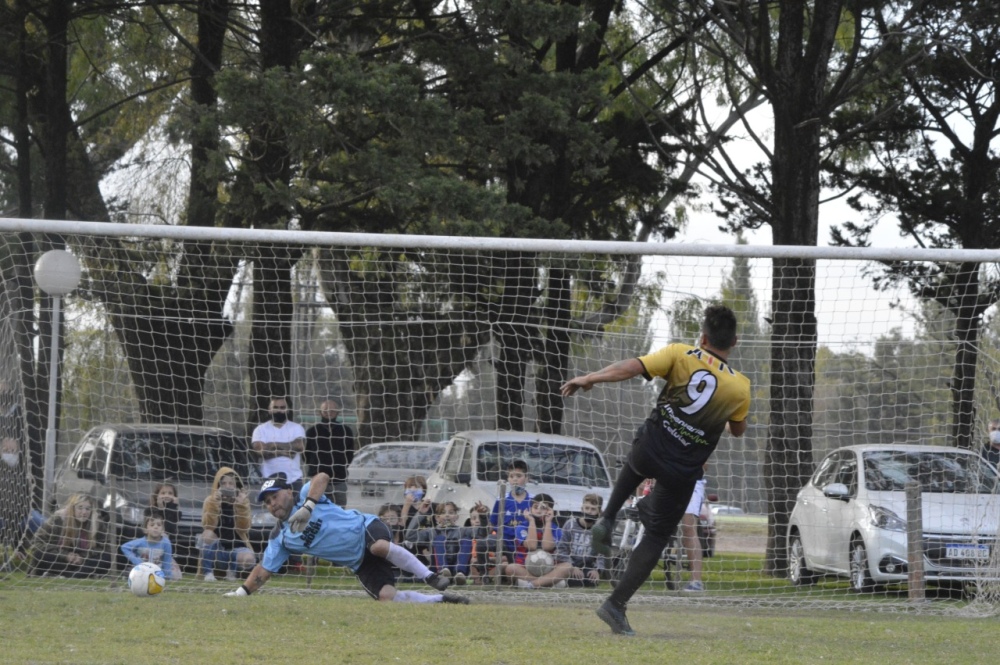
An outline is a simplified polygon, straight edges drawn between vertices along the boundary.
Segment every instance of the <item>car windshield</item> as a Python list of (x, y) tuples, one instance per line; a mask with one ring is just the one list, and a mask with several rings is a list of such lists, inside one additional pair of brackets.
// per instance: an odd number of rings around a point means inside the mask
[(357, 453), (352, 462), (352, 466), (357, 467), (392, 469), (407, 469), (434, 470), (444, 451), (444, 446), (373, 445), (364, 448)]
[(524, 460), (528, 464), (530, 481), (549, 484), (600, 487), (610, 487), (608, 474), (601, 458), (594, 450), (578, 446), (532, 442), (490, 442), (480, 446), (477, 464), (477, 476), (479, 480), (495, 481), (500, 479), (501, 470), (505, 471), (509, 463), (516, 459)]
[(998, 480), (996, 472), (978, 456), (954, 451), (875, 451), (863, 453), (866, 488), (871, 491), (905, 491), (906, 482), (913, 480), (919, 482), (922, 492), (969, 494), (992, 494), (998, 491)]
[(112, 475), (127, 479), (167, 480), (211, 482), (220, 466), (231, 466), (243, 478), (253, 481), (245, 451), (239, 450), (232, 438), (211, 433), (165, 432), (126, 432), (117, 436), (112, 464)]

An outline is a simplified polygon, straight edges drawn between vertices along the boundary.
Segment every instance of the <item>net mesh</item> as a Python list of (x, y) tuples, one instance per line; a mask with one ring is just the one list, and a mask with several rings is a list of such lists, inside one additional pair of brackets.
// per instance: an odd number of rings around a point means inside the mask
[[(308, 430), (320, 422), (321, 405), (332, 400), (359, 453), (345, 487), (347, 507), (382, 513), (403, 542), (434, 566), (433, 547), (406, 538), (420, 501), (408, 504), (402, 488), (407, 477), (429, 477), (428, 496), (436, 500), (434, 479), (476, 485), (490, 501), (510, 455), (523, 455), (554, 483), (608, 496), (610, 484), (662, 386), (640, 379), (603, 384), (564, 400), (557, 393), (565, 379), (677, 342), (695, 343), (702, 311), (709, 302), (730, 305), (739, 316), (739, 342), (729, 360), (753, 382), (753, 405), (745, 437), (724, 436), (707, 472), (714, 540), (703, 565), (706, 593), (683, 602), (731, 605), (813, 605), (913, 611), (952, 611), (956, 604), (911, 605), (904, 577), (888, 575), (906, 508), (892, 490), (858, 496), (866, 481), (843, 465), (836, 468), (849, 494), (841, 499), (843, 525), (798, 516), (807, 550), (816, 550), (808, 585), (790, 583), (787, 530), (798, 491), (831, 452), (845, 446), (919, 444), (971, 448), (975, 461), (988, 439), (988, 421), (1000, 413), (994, 386), (1000, 368), (994, 307), (979, 308), (972, 326), (942, 298), (922, 300), (906, 282), (876, 281), (885, 264), (863, 259), (825, 258), (806, 262), (736, 255), (672, 256), (655, 246), (645, 255), (573, 246), (507, 249), (416, 237), (392, 247), (320, 234), (281, 234), (282, 242), (254, 240), (251, 234), (107, 236), (77, 225), (61, 241), (84, 265), (81, 285), (62, 300), (54, 483), (43, 488), (52, 304), (31, 280), (43, 241), (24, 232), (3, 235), (5, 289), (0, 300), (0, 425), (5, 448), (0, 473), (0, 532), (5, 586), (85, 585), (117, 589), (132, 565), (120, 546), (143, 536), (158, 492), (176, 493), (176, 503), (159, 501), (176, 567), (168, 589), (222, 590), (204, 577), (238, 579), (260, 555), (274, 521), (255, 500), (262, 460), (252, 449), (254, 428), (270, 418), (271, 397), (285, 397), (290, 419)], [(940, 471), (963, 467), (983, 490), (924, 490), (924, 523), (930, 592), (956, 600), (957, 589), (975, 589), (978, 608), (995, 606), (997, 500), (989, 470), (963, 459)], [(234, 470), (249, 509), (249, 523), (225, 533), (232, 555), (206, 554), (205, 503), (221, 466)], [(360, 589), (349, 570), (307, 557), (290, 562), (268, 587), (279, 592), (353, 592)], [(815, 271), (815, 331), (786, 327), (787, 311), (772, 305), (772, 284), (784, 269)], [(451, 458), (445, 443), (461, 432), (499, 430), (575, 437), (573, 445), (500, 443), (460, 460)], [(489, 559), (479, 550), (465, 576), (470, 592), (520, 603), (528, 597), (502, 586), (474, 563)], [(661, 565), (640, 592), (640, 602), (681, 602)], [(859, 594), (850, 593), (857, 541), (867, 545), (865, 570), (882, 574)], [(83, 573), (63, 566), (68, 541), (93, 555)], [(531, 598), (578, 600), (595, 591), (558, 588)], [(576, 519), (582, 492), (556, 506), (559, 521)], [(456, 506), (458, 526), (476, 521), (467, 504)], [(94, 509), (83, 521), (67, 519), (81, 501)], [(997, 266), (970, 263), (985, 284)], [(680, 583), (690, 580), (690, 560), (680, 553)], [(147, 543), (138, 556), (162, 562), (162, 554)], [(291, 456), (308, 478), (309, 457)], [(934, 565), (950, 568), (946, 579), (934, 579)]]

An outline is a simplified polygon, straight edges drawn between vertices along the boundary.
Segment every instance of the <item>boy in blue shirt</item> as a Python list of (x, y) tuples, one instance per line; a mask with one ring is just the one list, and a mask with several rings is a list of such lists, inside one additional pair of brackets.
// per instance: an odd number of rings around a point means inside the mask
[[(526, 527), (528, 523), (527, 515), (530, 511), (531, 501), (526, 488), (528, 477), (528, 467), (525, 461), (516, 458), (508, 465), (507, 473), (508, 493), (502, 500), (498, 499), (494, 504), (489, 519), (491, 533), (485, 541), (477, 542), (477, 556), (481, 571), (485, 565), (486, 559), (497, 551), (497, 538), (503, 539), (502, 549), (505, 563), (513, 563), (516, 550), (516, 530), (520, 527)], [(502, 575), (504, 571), (502, 562), (496, 571)]]
[(155, 509), (146, 512), (143, 529), (146, 536), (121, 544), (121, 551), (132, 565), (148, 562), (159, 566), (167, 579), (180, 579), (179, 568), (175, 570), (172, 547), (170, 540), (165, 534), (165, 517), (162, 511)]
[(497, 530), (502, 518), (502, 531), (498, 532), (503, 541), (503, 549), (505, 553), (513, 553), (516, 549), (515, 541), (517, 528), (528, 525), (527, 515), (531, 505), (530, 497), (526, 489), (528, 474), (527, 464), (522, 460), (513, 460), (507, 470), (507, 481), (510, 489), (503, 501), (497, 500), (494, 505), (490, 517), (490, 526)]
[(426, 594), (414, 591), (400, 591), (395, 588), (394, 565), (442, 592), (447, 589), (451, 580), (433, 573), (411, 553), (401, 546), (393, 543), (390, 528), (375, 516), (341, 508), (325, 497), (330, 477), (321, 471), (296, 494), (281, 475), (269, 477), (262, 485), (257, 498), (279, 522), (272, 532), (262, 559), (239, 589), (225, 594), (230, 597), (249, 595), (266, 583), (274, 573), (278, 572), (290, 556), (308, 554), (351, 569), (369, 594), (376, 600), (421, 603), (443, 602), (468, 604), (469, 598), (451, 593)]

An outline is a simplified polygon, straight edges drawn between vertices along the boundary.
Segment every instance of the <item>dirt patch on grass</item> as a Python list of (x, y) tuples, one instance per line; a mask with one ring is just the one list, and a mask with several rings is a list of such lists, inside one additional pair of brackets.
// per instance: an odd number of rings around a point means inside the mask
[(735, 533), (727, 534), (724, 530), (720, 530), (717, 537), (717, 551), (724, 553), (741, 553), (764, 554), (766, 546), (766, 535), (760, 534), (751, 534)]

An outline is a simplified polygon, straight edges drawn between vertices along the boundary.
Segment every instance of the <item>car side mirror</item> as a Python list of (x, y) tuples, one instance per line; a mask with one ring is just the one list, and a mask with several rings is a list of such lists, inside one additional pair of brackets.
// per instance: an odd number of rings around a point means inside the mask
[(465, 484), (467, 485), (471, 484), (471, 473), (457, 473), (455, 477), (457, 483), (461, 484)]
[(832, 499), (844, 500), (845, 501), (849, 499), (849, 489), (844, 483), (832, 483), (823, 488), (823, 495)]
[(106, 484), (106, 479), (104, 474), (88, 469), (78, 469), (77, 472), (79, 478), (98, 481), (102, 485)]

